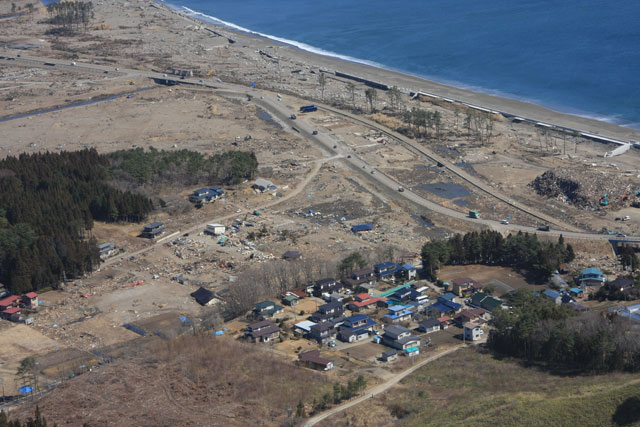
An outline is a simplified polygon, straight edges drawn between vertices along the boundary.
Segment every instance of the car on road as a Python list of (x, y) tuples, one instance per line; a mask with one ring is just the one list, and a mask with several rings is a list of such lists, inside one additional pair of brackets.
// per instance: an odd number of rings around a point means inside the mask
[(76, 66), (77, 65), (76, 62), (71, 62), (71, 66)]
[(362, 168), (365, 169), (366, 169), (366, 165), (363, 165)]
[(398, 190), (399, 192), (403, 192), (405, 191), (403, 187), (401, 185), (399, 188), (398, 186)]
[(313, 130), (312, 134), (314, 135), (318, 135), (318, 131), (317, 130)]
[(536, 228), (540, 231), (549, 231), (551, 230), (551, 226), (549, 225), (543, 225)]
[(291, 114), (290, 117), (291, 120), (295, 120), (296, 119), (296, 115), (295, 114)]
[(335, 150), (337, 148), (337, 144), (334, 144), (333, 147)]
[(375, 170), (371, 170), (371, 174), (375, 174)]
[(351, 158), (352, 157), (350, 153), (348, 156), (347, 154), (347, 158)]
[(628, 236), (624, 233), (620, 232), (619, 234), (618, 232), (616, 236), (618, 237), (622, 237), (624, 238)]
[(509, 221), (507, 219), (503, 219), (502, 221), (501, 219), (501, 224), (509, 224)]

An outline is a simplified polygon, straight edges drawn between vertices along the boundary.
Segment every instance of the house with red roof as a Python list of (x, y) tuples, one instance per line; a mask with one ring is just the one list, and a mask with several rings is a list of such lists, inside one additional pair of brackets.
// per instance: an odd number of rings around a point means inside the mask
[(385, 304), (388, 298), (380, 297), (373, 297), (367, 293), (360, 293), (353, 296), (355, 300), (348, 304), (348, 308), (353, 311), (356, 312), (375, 306), (379, 304)]
[(19, 296), (15, 295), (11, 295), (2, 299), (0, 299), (0, 312), (9, 308), (18, 306), (20, 303), (21, 298)]
[(0, 316), (5, 319), (8, 320), (16, 322), (20, 321), (21, 315), (21, 308), (19, 307), (10, 307), (0, 312)]
[(24, 304), (29, 307), (37, 307), (38, 305), (38, 294), (34, 292), (30, 292), (25, 294), (24, 294), (21, 299)]

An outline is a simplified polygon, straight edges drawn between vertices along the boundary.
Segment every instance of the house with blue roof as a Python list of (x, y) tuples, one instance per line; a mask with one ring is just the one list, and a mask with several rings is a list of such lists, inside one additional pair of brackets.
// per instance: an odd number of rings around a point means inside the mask
[(396, 305), (389, 307), (388, 313), (384, 315), (384, 319), (392, 323), (398, 323), (406, 321), (410, 321), (412, 316), (412, 307), (407, 305)]
[(437, 302), (429, 306), (427, 309), (428, 314), (436, 317), (446, 315), (452, 315), (461, 311), (462, 305), (453, 301), (453, 299), (447, 299), (447, 294), (444, 295), (439, 297), (438, 298)]
[(353, 316), (346, 318), (340, 327), (338, 333), (338, 338), (345, 342), (354, 342), (359, 340), (368, 338), (373, 332), (374, 326), (378, 324), (372, 319), (365, 315), (361, 314), (358, 314)]
[(351, 227), (351, 231), (355, 233), (374, 230), (373, 229), (373, 225), (370, 223), (363, 223), (365, 224), (360, 224), (354, 225)]
[(396, 264), (392, 262), (388, 262), (380, 264), (374, 265), (374, 271), (377, 277), (381, 280), (389, 281), (391, 282), (395, 282), (395, 276), (397, 268)]
[(406, 263), (402, 265), (398, 265), (397, 270), (396, 268), (396, 273), (398, 277), (408, 281), (413, 279), (416, 278), (417, 273), (417, 269), (411, 264)]
[(558, 292), (551, 290), (547, 289), (542, 292), (542, 296), (553, 301), (556, 305), (558, 305), (562, 303), (562, 295)]
[(603, 274), (600, 269), (596, 268), (586, 268), (581, 271), (580, 275), (576, 279), (577, 284), (581, 286), (585, 285), (588, 286), (598, 286), (602, 285), (605, 281)]
[(214, 201), (224, 194), (224, 192), (221, 188), (217, 187), (205, 187), (207, 188), (196, 189), (189, 197), (189, 201), (194, 202), (202, 202), (202, 203)]

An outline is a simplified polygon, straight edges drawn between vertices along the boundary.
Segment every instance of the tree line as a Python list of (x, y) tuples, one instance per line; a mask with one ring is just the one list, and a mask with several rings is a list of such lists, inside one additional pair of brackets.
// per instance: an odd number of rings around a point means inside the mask
[(137, 188), (142, 185), (154, 186), (168, 184), (193, 185), (233, 185), (255, 177), (258, 167), (258, 162), (254, 152), (234, 151), (229, 151), (208, 156), (198, 152), (184, 149), (171, 151), (157, 150), (152, 147), (147, 151), (141, 148), (116, 151), (105, 155), (110, 163), (110, 173), (113, 180), (130, 188)]
[(471, 232), (464, 235), (458, 234), (447, 240), (432, 241), (424, 244), (421, 251), (424, 272), (429, 275), (435, 280), (437, 271), (441, 266), (448, 265), (480, 264), (501, 266), (514, 268), (525, 272), (528, 278), (537, 282), (544, 282), (564, 263), (572, 261), (575, 256), (572, 246), (564, 243), (562, 235), (556, 243), (538, 241), (537, 235), (519, 232), (515, 235), (509, 234), (505, 239), (500, 232), (489, 230), (484, 230), (479, 232)]
[(94, 17), (94, 7), (92, 2), (74, 1), (61, 1), (47, 5), (47, 11), (49, 18), (49, 23), (70, 30), (74, 28), (77, 30), (82, 25), (86, 31), (90, 22)]
[(552, 301), (525, 290), (520, 290), (506, 297), (511, 306), (511, 310), (498, 310), (491, 321), (494, 328), (489, 334), (488, 344), (491, 349), (501, 354), (523, 359), (530, 363), (539, 363), (550, 369), (570, 373), (602, 373), (620, 370), (635, 372), (640, 371), (640, 334), (628, 319), (592, 312), (579, 313), (564, 305), (557, 305)]
[(95, 240), (90, 235), (94, 220), (135, 222), (143, 220), (153, 208), (151, 200), (141, 195), (117, 190), (108, 184), (108, 160), (92, 149), (74, 152), (23, 154), (18, 157), (8, 157), (0, 161), (0, 281), (6, 285), (10, 291), (17, 294), (55, 285), (66, 278), (75, 278), (99, 265), (99, 257)]
[[(37, 405), (35, 411), (35, 416), (28, 419), (25, 423), (21, 423), (19, 419), (10, 420), (7, 414), (4, 410), (0, 411), (0, 427), (47, 427), (47, 422), (45, 418), (41, 414), (40, 410)], [(54, 427), (58, 424), (54, 424), (53, 423)]]

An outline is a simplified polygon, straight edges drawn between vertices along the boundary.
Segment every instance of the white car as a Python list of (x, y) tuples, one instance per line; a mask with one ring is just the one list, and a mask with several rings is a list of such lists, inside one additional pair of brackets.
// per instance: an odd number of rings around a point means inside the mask
[(509, 224), (509, 221), (507, 219), (503, 219), (502, 221), (501, 219), (501, 224)]

